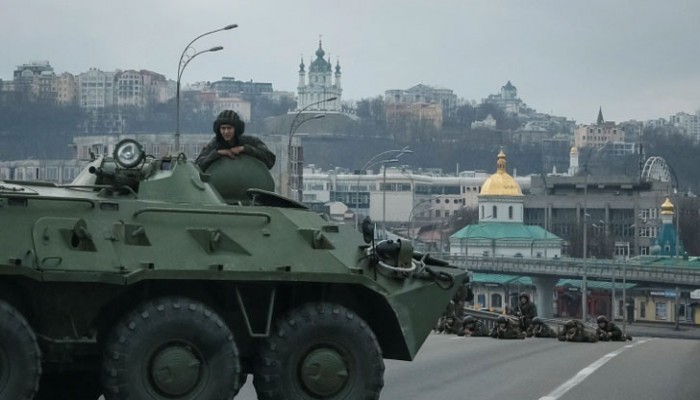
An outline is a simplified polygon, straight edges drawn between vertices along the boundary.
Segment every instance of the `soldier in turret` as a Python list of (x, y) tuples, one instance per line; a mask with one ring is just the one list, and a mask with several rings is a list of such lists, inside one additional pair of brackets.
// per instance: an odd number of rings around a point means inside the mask
[(598, 337), (594, 333), (586, 332), (584, 324), (577, 320), (568, 320), (564, 325), (563, 330), (559, 333), (558, 338), (559, 341), (582, 342), (589, 342), (593, 343), (598, 341)]
[(213, 125), (215, 136), (202, 150), (195, 162), (202, 171), (206, 171), (210, 165), (220, 158), (225, 157), (234, 159), (241, 154), (247, 154), (261, 161), (270, 169), (274, 166), (276, 158), (274, 154), (266, 146), (260, 139), (246, 135), (244, 137), (245, 123), (236, 112), (231, 110), (224, 110), (218, 116)]
[(629, 335), (624, 335), (621, 329), (612, 322), (611, 323), (605, 315), (599, 315), (596, 320), (598, 326), (596, 330), (596, 334), (601, 341), (623, 341), (632, 340), (632, 337)]
[(526, 335), (520, 329), (518, 323), (514, 321), (510, 318), (504, 315), (502, 315), (497, 318), (496, 324), (489, 335), (493, 338), (504, 339), (525, 339)]

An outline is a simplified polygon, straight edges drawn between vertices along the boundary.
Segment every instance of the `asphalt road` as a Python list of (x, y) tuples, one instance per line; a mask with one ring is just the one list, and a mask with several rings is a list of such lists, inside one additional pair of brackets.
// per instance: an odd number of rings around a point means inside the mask
[[(551, 339), (500, 340), (488, 338), (461, 338), (454, 336), (432, 334), (413, 362), (386, 361), (385, 386), (382, 392), (381, 400), (432, 400), (453, 399), (500, 400), (514, 398), (521, 400), (629, 400), (684, 400), (700, 398), (700, 380), (696, 369), (700, 362), (700, 341), (693, 340), (636, 338), (630, 343), (566, 343)], [(235, 400), (257, 400), (250, 378)]]

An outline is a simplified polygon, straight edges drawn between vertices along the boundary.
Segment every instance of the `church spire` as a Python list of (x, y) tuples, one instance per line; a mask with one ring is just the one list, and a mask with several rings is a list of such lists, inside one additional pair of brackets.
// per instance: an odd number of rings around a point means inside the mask
[(602, 105), (599, 109), (599, 111), (597, 119), (597, 125), (599, 125), (599, 126), (604, 124), (604, 120), (602, 112)]

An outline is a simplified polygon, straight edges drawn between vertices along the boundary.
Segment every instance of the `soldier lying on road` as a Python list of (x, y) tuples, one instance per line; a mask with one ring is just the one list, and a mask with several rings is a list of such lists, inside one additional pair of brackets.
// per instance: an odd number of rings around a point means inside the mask
[(532, 325), (528, 329), (526, 333), (528, 337), (549, 338), (554, 338), (558, 336), (556, 331), (555, 331), (541, 320), (538, 316), (532, 319)]
[(470, 336), (474, 337), (483, 336), (489, 336), (490, 332), (483, 323), (482, 321), (477, 319), (470, 315), (466, 316), (463, 322), (463, 327), (462, 331), (457, 335), (462, 336)]
[(559, 333), (558, 340), (560, 341), (583, 342), (598, 342), (598, 337), (594, 333), (586, 332), (585, 327), (580, 321), (576, 320), (568, 320), (564, 325), (564, 329)]
[(492, 330), (490, 334), (492, 338), (507, 339), (524, 339), (526, 335), (520, 330), (519, 323), (511, 319), (504, 315), (498, 317), (496, 326)]
[(621, 329), (614, 324), (615, 323), (610, 322), (606, 316), (600, 315), (597, 319), (598, 328), (596, 330), (596, 334), (601, 341), (623, 341), (632, 340), (632, 337), (629, 335), (624, 335)]
[(469, 289), (467, 285), (461, 285), (448, 305), (445, 311), (438, 321), (437, 325), (435, 329), (438, 333), (458, 334), (463, 330), (464, 309), (465, 303), (469, 295)]

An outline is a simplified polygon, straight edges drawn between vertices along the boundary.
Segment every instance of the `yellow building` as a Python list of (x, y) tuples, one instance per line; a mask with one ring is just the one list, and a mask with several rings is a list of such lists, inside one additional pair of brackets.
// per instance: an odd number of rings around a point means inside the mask
[(393, 103), (385, 105), (385, 111), (386, 119), (389, 124), (395, 123), (399, 120), (408, 120), (421, 123), (424, 122), (432, 125), (437, 129), (441, 129), (443, 124), (443, 111), (441, 105), (436, 103)]

